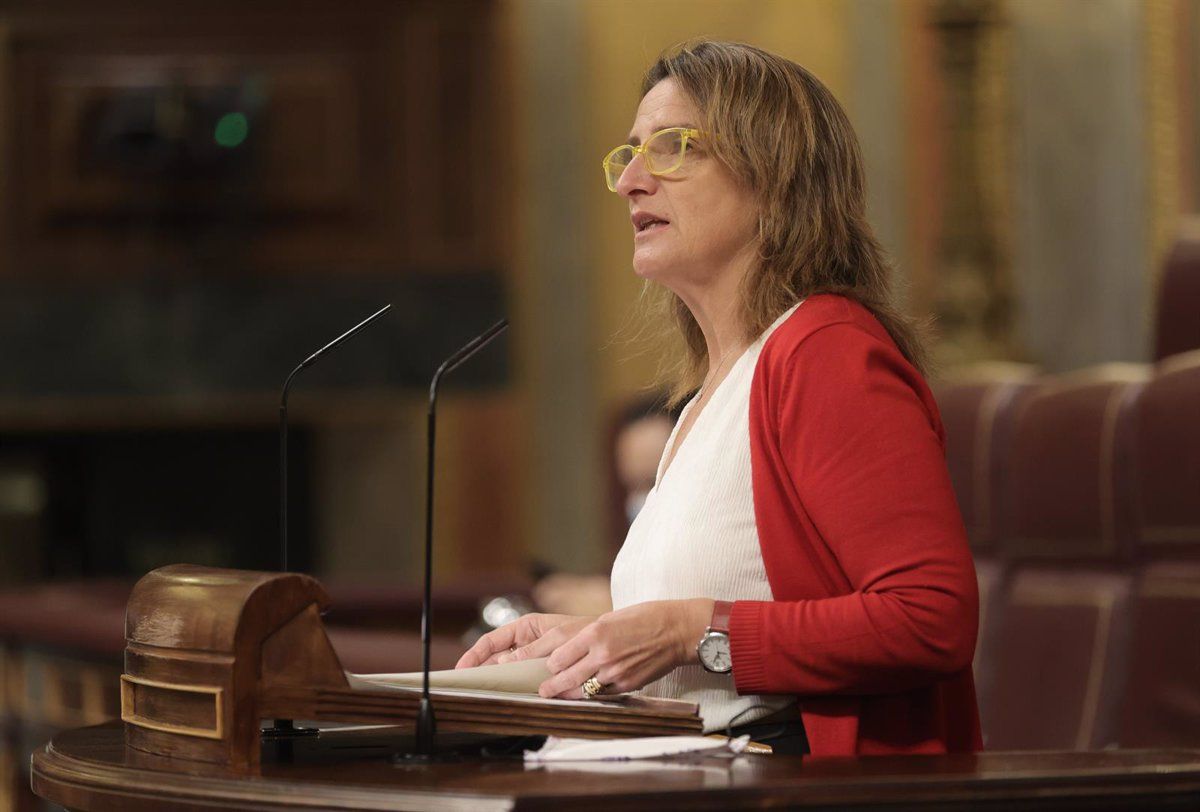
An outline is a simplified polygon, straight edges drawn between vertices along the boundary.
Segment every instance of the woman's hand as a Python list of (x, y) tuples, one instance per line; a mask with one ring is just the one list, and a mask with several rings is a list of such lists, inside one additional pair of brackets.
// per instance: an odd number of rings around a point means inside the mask
[[(582, 684), (594, 675), (610, 694), (639, 689), (679, 666), (698, 662), (696, 646), (711, 620), (713, 601), (709, 599), (683, 600), (646, 602), (608, 613), (578, 628), (576, 634), (548, 649), (550, 634), (531, 644), (518, 649), (507, 657), (515, 659), (548, 655), (547, 665), (553, 676), (540, 685), (539, 694), (544, 697), (582, 699)], [(558, 626), (556, 637), (568, 632), (568, 627)]]
[(525, 615), (516, 620), (482, 636), (460, 659), (456, 665), (456, 669), (506, 662), (514, 658), (508, 656), (513, 649), (545, 651), (545, 653), (530, 654), (515, 659), (544, 656), (557, 646), (593, 621), (596, 617), (533, 613)]

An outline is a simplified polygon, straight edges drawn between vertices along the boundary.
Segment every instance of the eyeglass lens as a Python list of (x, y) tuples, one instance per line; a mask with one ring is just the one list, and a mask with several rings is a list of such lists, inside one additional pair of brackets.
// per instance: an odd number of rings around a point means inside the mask
[[(686, 142), (682, 133), (676, 130), (666, 130), (655, 134), (646, 143), (642, 152), (648, 170), (653, 174), (660, 175), (674, 171), (682, 164)], [(625, 168), (632, 162), (635, 152), (632, 146), (626, 145), (617, 149), (609, 158), (606, 167), (607, 180), (609, 188), (614, 189)]]

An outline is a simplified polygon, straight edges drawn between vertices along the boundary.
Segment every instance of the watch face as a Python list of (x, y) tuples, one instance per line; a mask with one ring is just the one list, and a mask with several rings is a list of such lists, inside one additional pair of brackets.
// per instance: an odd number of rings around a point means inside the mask
[(708, 632), (702, 639), (698, 647), (698, 653), (701, 663), (708, 671), (718, 673), (729, 673), (732, 668), (732, 661), (728, 634), (720, 632)]

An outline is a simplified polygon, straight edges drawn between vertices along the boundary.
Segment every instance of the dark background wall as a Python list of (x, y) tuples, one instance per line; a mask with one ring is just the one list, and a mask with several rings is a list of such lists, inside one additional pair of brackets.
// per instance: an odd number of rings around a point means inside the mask
[[(21, 544), (0, 566), (8, 580), (67, 575), (134, 574), (172, 560), (267, 568), (276, 566), (277, 506), (276, 400), (285, 375), (302, 358), (387, 302), (394, 308), (385, 320), (299, 379), (293, 399), (292, 485), (294, 566), (352, 568), (406, 580), (424, 488), (415, 473), (423, 425), (415, 409), (438, 360), (507, 311), (505, 220), (497, 196), (505, 187), (505, 115), (493, 2), (138, 2), (5, 3), (0, 24), (0, 530)], [(456, 374), (448, 387), (448, 421), (471, 413), (474, 400), (507, 399), (510, 352), (502, 343)], [(503, 540), (515, 536), (514, 514), (492, 509), (477, 522), (457, 520), (445, 524), (450, 560), (472, 559), (473, 526), (484, 522)], [(447, 493), (459, 495), (468, 451), (441, 460)], [(365, 434), (393, 451), (390, 459), (344, 452)], [(348, 518), (360, 509), (397, 518), (366, 528)], [(488, 501), (456, 500), (468, 514)]]

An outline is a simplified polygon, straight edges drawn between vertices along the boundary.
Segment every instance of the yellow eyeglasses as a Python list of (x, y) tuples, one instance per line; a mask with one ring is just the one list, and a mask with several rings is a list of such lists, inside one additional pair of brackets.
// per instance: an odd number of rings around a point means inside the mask
[(610, 191), (616, 192), (616, 185), (624, 171), (637, 155), (642, 155), (647, 169), (652, 174), (658, 176), (665, 175), (676, 171), (683, 165), (690, 143), (701, 136), (701, 132), (696, 129), (683, 127), (671, 127), (653, 133), (644, 144), (636, 146), (627, 144), (616, 147), (603, 159), (603, 167), (607, 186)]

